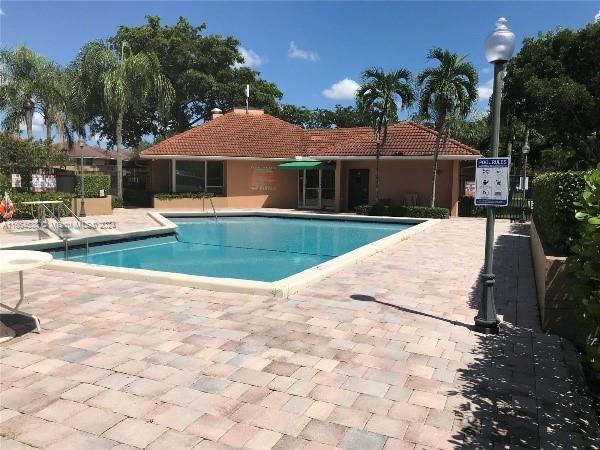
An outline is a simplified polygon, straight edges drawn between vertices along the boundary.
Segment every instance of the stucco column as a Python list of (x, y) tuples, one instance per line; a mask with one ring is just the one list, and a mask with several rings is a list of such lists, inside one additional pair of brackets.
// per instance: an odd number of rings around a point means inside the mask
[(341, 187), (342, 160), (337, 160), (335, 168), (335, 201), (334, 199), (335, 212), (341, 212), (342, 208), (341, 201), (341, 193), (342, 185)]
[(176, 160), (171, 158), (170, 163), (170, 171), (171, 175), (170, 180), (171, 180), (171, 184), (170, 189), (171, 187), (171, 192), (174, 193), (176, 192)]
[(450, 215), (456, 217), (458, 216), (458, 211), (459, 209), (458, 204), (460, 193), (460, 161), (455, 159), (452, 163), (452, 187), (451, 206)]

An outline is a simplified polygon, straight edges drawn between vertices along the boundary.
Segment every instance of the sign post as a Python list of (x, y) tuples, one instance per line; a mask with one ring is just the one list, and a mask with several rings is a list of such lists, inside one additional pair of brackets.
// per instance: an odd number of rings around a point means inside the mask
[(506, 207), (509, 203), (509, 178), (510, 158), (502, 157), (494, 158), (478, 158), (476, 161), (476, 183), (475, 206), (491, 206)]

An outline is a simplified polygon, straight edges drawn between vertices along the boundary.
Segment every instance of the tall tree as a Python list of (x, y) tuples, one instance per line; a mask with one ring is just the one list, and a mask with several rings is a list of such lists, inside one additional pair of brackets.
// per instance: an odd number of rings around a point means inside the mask
[(53, 62), (45, 60), (41, 64), (39, 84), (40, 88), (37, 97), (38, 108), (40, 113), (44, 120), (44, 124), (46, 129), (46, 139), (50, 142), (53, 138), (52, 131), (55, 126), (60, 136), (62, 135), (64, 124), (63, 120), (70, 101), (69, 97), (72, 89), (72, 83), (65, 70)]
[(478, 96), (477, 92), (478, 74), (472, 63), (466, 61), (466, 57), (455, 54), (440, 48), (434, 48), (427, 53), (428, 60), (437, 62), (437, 66), (423, 70), (417, 77), (417, 84), (420, 89), (419, 114), (423, 117), (429, 118), (434, 122), (437, 135), (433, 155), (431, 207), (435, 206), (438, 159), (440, 150), (446, 144), (452, 119), (459, 118), (464, 119), (469, 113)]
[(0, 110), (4, 112), (3, 127), (10, 132), (17, 133), (21, 123), (25, 123), (26, 132), (29, 139), (33, 139), (33, 116), (40, 106), (40, 97), (48, 86), (44, 84), (48, 79), (47, 71), (51, 66), (50, 62), (27, 47), (19, 46), (13, 49), (0, 49), (0, 76), (2, 80), (0, 84)]
[(600, 21), (578, 30), (562, 29), (524, 39), (522, 48), (508, 64), (504, 92), (504, 102), (517, 118), (540, 137), (539, 143), (532, 145), (532, 156), (540, 155), (541, 166), (554, 166), (562, 169), (575, 168), (583, 169), (595, 167), (600, 161), (600, 44)]
[[(193, 25), (183, 16), (173, 25), (162, 25), (158, 16), (147, 16), (145, 25), (131, 27), (122, 25), (108, 42), (117, 49), (125, 41), (133, 53), (154, 53), (157, 57), (161, 72), (172, 84), (174, 91), (174, 100), (171, 105), (168, 120), (158, 120), (159, 100), (153, 95), (149, 95), (142, 109), (134, 114), (129, 114), (125, 119), (125, 140), (132, 147), (138, 144), (144, 135), (150, 134), (164, 137), (174, 132), (181, 132), (204, 120), (210, 119), (212, 109), (216, 107), (225, 110), (245, 104), (244, 91), (246, 84), (250, 85), (250, 106), (263, 108), (270, 113), (276, 113), (278, 101), (283, 95), (275, 85), (260, 78), (259, 73), (247, 66), (240, 51), (240, 43), (235, 37), (206, 34), (206, 24)], [(111, 141), (115, 139), (112, 125), (101, 120), (94, 123), (94, 128)]]
[(346, 106), (336, 105), (334, 109), (318, 108), (311, 110), (303, 106), (297, 106), (289, 104), (283, 104), (278, 109), (275, 115), (281, 119), (299, 126), (306, 129), (329, 128), (347, 128), (365, 126), (370, 126), (370, 115), (366, 112), (352, 106)]
[(372, 128), (375, 136), (376, 150), (375, 191), (376, 201), (379, 201), (379, 166), (381, 154), (384, 149), (387, 138), (388, 127), (389, 123), (397, 122), (399, 108), (409, 108), (415, 99), (415, 94), (412, 85), (412, 77), (410, 71), (401, 69), (385, 73), (381, 68), (366, 69), (362, 74), (362, 83), (356, 94), (357, 104), (360, 110), (370, 115)]
[(90, 104), (95, 104), (99, 116), (103, 117), (106, 123), (113, 123), (117, 149), (117, 196), (122, 199), (122, 171), (123, 123), (128, 114), (139, 112), (144, 106), (147, 99), (153, 95), (158, 103), (158, 113), (162, 119), (168, 114), (173, 103), (174, 92), (170, 82), (160, 71), (160, 65), (155, 55), (151, 53), (133, 53), (125, 41), (117, 49), (100, 42), (94, 42), (84, 46), (75, 61), (74, 68), (76, 75), (76, 96), (83, 98)]

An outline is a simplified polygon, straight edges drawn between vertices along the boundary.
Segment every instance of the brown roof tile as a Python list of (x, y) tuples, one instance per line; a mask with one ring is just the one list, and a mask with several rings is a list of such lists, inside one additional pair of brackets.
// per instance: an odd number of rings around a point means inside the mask
[[(143, 151), (143, 156), (173, 155), (206, 157), (207, 156), (271, 158), (292, 158), (296, 156), (319, 157), (319, 156), (332, 157), (357, 156), (372, 157), (375, 152), (375, 143), (372, 129), (368, 127), (306, 130), (266, 114), (248, 114), (232, 112), (165, 140)], [(387, 140), (382, 156), (432, 156), (437, 132), (411, 121), (405, 121), (389, 126)], [(462, 156), (479, 155), (478, 151), (453, 139), (449, 139), (446, 147), (440, 154), (446, 156)]]
[(143, 151), (142, 155), (168, 155), (250, 157), (281, 157), (285, 158), (304, 154), (305, 132), (301, 128), (266, 114), (257, 115), (252, 114), (229, 113), (165, 140)]

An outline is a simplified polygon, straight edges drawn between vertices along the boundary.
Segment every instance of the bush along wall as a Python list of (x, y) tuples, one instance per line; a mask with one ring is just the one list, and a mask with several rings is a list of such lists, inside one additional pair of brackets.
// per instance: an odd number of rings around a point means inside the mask
[(415, 206), (395, 206), (383, 203), (380, 203), (375, 205), (364, 205), (356, 207), (355, 211), (357, 215), (378, 216), (403, 217), (427, 218), (444, 219), (449, 219), (449, 211), (447, 208)]
[(205, 192), (178, 192), (176, 193), (156, 193), (155, 198), (162, 200), (168, 200), (186, 198), (196, 198), (200, 199), (205, 198), (212, 198), (215, 196), (213, 193)]
[(119, 197), (115, 196), (114, 195), (111, 199), (111, 206), (113, 209), (116, 208), (122, 208), (123, 206), (123, 199)]
[(575, 203), (577, 209), (576, 218), (581, 225), (580, 236), (572, 248), (574, 255), (568, 258), (568, 267), (572, 276), (571, 283), (575, 300), (580, 304), (583, 318), (590, 327), (591, 331), (586, 348), (586, 357), (594, 372), (596, 382), (600, 388), (600, 165), (599, 168), (586, 174), (584, 178), (586, 188)]
[[(72, 194), (63, 192), (46, 193), (24, 192), (15, 192), (13, 191), (9, 193), (16, 209), (13, 219), (17, 220), (34, 219), (34, 213), (37, 217), (36, 205), (23, 205), (23, 202), (46, 200), (62, 200), (64, 204), (70, 208), (71, 204)], [(55, 207), (56, 214), (69, 215), (68, 211), (64, 208)]]
[[(84, 187), (84, 194), (86, 198), (100, 198), (100, 190), (104, 190), (104, 194), (105, 196), (109, 194), (111, 183), (110, 175), (100, 174), (85, 174)], [(81, 178), (78, 176), (76, 180), (75, 191), (76, 196), (80, 194), (81, 190)]]
[(536, 226), (544, 242), (550, 245), (554, 251), (564, 254), (569, 254), (572, 245), (577, 235), (580, 226), (575, 217), (575, 209), (574, 202), (577, 201), (584, 189), (585, 183), (584, 178), (585, 172), (569, 171), (567, 172), (552, 172), (541, 174), (534, 179), (533, 189), (534, 217)]

